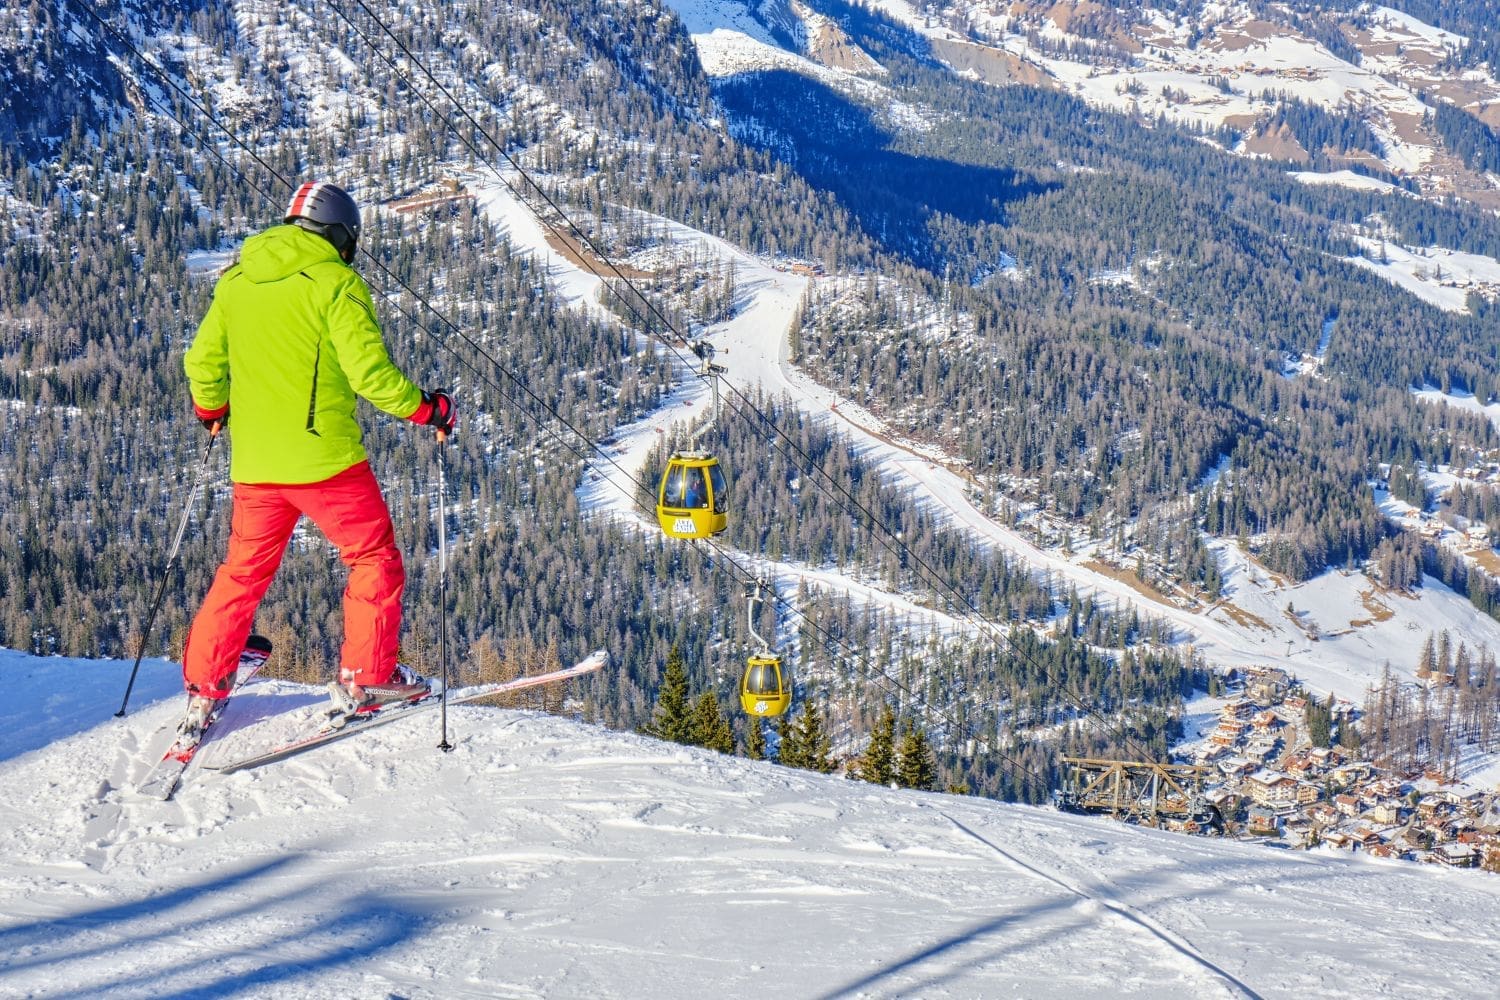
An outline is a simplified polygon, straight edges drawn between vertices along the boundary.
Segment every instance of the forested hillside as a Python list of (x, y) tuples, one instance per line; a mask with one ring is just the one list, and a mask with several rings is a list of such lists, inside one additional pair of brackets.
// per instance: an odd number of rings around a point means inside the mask
[[(421, 385), (454, 389), (466, 416), (446, 461), (453, 630), (465, 671), (507, 656), (573, 656), (604, 645), (621, 665), (583, 688), (589, 716), (626, 728), (651, 719), (669, 649), (681, 649), (692, 685), (728, 701), (747, 643), (743, 582), (723, 559), (579, 508), (591, 445), (652, 412), (682, 373), (658, 345), (696, 335), (736, 305), (732, 279), (705, 261), (639, 280), (658, 312), (648, 319), (626, 292), (597, 311), (563, 308), (533, 258), (512, 252), (504, 229), (461, 196), (412, 212), (397, 203), (520, 165), (599, 249), (623, 260), (655, 249), (636, 211), (676, 220), (766, 257), (821, 269), (792, 337), (797, 362), (909, 435), (959, 455), (997, 517), (1039, 508), (1152, 575), (1217, 596), (1220, 568), (1207, 543), (1235, 537), (1264, 565), (1297, 580), (1382, 556), (1389, 575), (1414, 564), (1371, 497), (1383, 467), (1470, 463), (1500, 443), (1479, 416), (1415, 403), (1413, 386), (1497, 393), (1495, 306), (1473, 295), (1468, 313), (1441, 312), (1353, 265), (1355, 233), (1500, 257), (1500, 224), (1472, 207), (1294, 182), (1283, 165), (1227, 156), (1227, 139), (1102, 111), (1052, 88), (984, 85), (952, 74), (918, 34), (858, 4), (816, 3), (883, 71), (853, 83), (781, 69), (709, 77), (678, 15), (656, 3), (279, 4), (61, 0), (9, 6), (0, 17), (0, 136), (0, 646), (71, 655), (134, 655), (153, 587), (207, 440), (191, 414), (180, 358), (209, 300), (214, 274), (244, 237), (277, 220), (292, 181), (317, 176), (345, 182), (368, 209), (363, 271), (375, 292), (393, 356)], [(1181, 697), (1206, 684), (1205, 668), (1150, 614), (1098, 602), (950, 528), (883, 477), (825, 423), (764, 397), (723, 421), (721, 454), (734, 475), (729, 547), (759, 558), (833, 569), (949, 611), (956, 592), (993, 631), (943, 640), (819, 591), (795, 596), (804, 624), (780, 623), (795, 646), (801, 698), (820, 706), (844, 753), (857, 748), (890, 699), (922, 718), (943, 750), (944, 781), (1039, 801), (1058, 748), (1164, 753)], [(406, 658), (421, 666), (436, 660), (436, 449), (428, 436), (366, 408), (360, 416), (408, 558)], [(312, 529), (297, 537), (257, 624), (276, 641), (280, 669), (313, 678), (337, 655), (341, 568)], [(225, 542), (229, 487), (217, 453), (149, 652), (174, 653)], [(1357, 151), (1371, 143), (1365, 130), (1285, 101), (1286, 127)], [(961, 761), (953, 751), (978, 736), (1009, 755)], [(1316, 373), (1289, 375), (1286, 360), (1317, 352)], [(1494, 589), (1476, 575), (1463, 581), (1487, 611)]]
[[(1298, 579), (1369, 557), (1388, 530), (1365, 485), (1383, 462), (1461, 464), (1498, 443), (1486, 423), (1416, 405), (1408, 390), (1426, 384), (1458, 386), (1487, 399), (1494, 393), (1497, 339), (1490, 308), (1475, 302), (1473, 315), (1442, 313), (1339, 259), (1361, 253), (1339, 231), (1378, 218), (1397, 241), (1446, 241), (1482, 254), (1500, 251), (1500, 225), (1479, 211), (1404, 197), (1299, 185), (1278, 167), (1225, 157), (1191, 136), (1095, 111), (1060, 93), (956, 82), (899, 28), (851, 5), (842, 11), (852, 35), (933, 112), (926, 128), (901, 132), (877, 124), (878, 111), (795, 73), (742, 74), (719, 85), (724, 101), (809, 178), (834, 190), (871, 232), (887, 233), (886, 250), (918, 268), (897, 285), (861, 282), (853, 295), (836, 286), (810, 304), (801, 337), (807, 363), (834, 383), (865, 386), (865, 402), (899, 425), (934, 433), (997, 487), (1021, 479), (1027, 496), (1107, 537), (1121, 526), (1181, 522), (1176, 512), (1155, 517), (1228, 457), (1231, 473), (1197, 498), (1197, 526), (1217, 535), (1259, 536), (1259, 555), (1269, 567)], [(1200, 581), (1211, 569), (1196, 553), (1195, 531), (1140, 531), (1141, 542)], [(969, 315), (974, 334), (956, 339), (931, 330), (926, 301), (941, 296)], [(1286, 378), (1284, 359), (1312, 353), (1331, 329), (1322, 378)], [(786, 105), (802, 109), (794, 118), (774, 115)], [(964, 170), (977, 184), (953, 183)], [(1017, 262), (998, 275), (1001, 257)]]

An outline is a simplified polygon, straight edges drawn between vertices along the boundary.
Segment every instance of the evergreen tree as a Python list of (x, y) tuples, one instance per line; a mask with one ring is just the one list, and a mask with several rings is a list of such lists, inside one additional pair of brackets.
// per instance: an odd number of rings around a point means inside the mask
[(1343, 747), (1352, 751), (1360, 751), (1362, 743), (1358, 729), (1350, 718), (1346, 717), (1344, 721), (1338, 726), (1338, 744)]
[(895, 723), (895, 712), (888, 703), (884, 708), (871, 734), (870, 742), (857, 767), (858, 776), (863, 780), (877, 784), (889, 785), (895, 777), (895, 749), (894, 745)]
[(747, 726), (747, 734), (746, 757), (751, 760), (764, 760), (766, 756), (766, 743), (763, 723), (761, 718), (753, 715), (749, 720)]
[(1330, 692), (1328, 700), (1322, 704), (1314, 699), (1308, 700), (1304, 714), (1310, 742), (1317, 747), (1326, 747), (1331, 745), (1333, 696)]
[(732, 755), (735, 749), (732, 730), (721, 709), (718, 699), (712, 691), (705, 691), (694, 701), (691, 716), (691, 743), (722, 753)]
[(803, 766), (804, 757), (801, 750), (800, 742), (789, 713), (784, 713), (777, 719), (777, 762), (783, 766), (799, 768)]
[(796, 723), (783, 723), (780, 762), (785, 765), (825, 773), (831, 772), (836, 766), (830, 755), (832, 742), (826, 731), (821, 711), (813, 701), (807, 700)]
[(936, 779), (936, 766), (934, 757), (923, 728), (909, 721), (904, 729), (898, 752), (895, 778), (900, 787), (927, 790), (931, 790)]
[(658, 694), (656, 711), (651, 721), (640, 728), (643, 733), (665, 740), (682, 743), (693, 743), (695, 733), (693, 716), (689, 704), (688, 682), (685, 665), (678, 645), (674, 644), (668, 655), (662, 684)]

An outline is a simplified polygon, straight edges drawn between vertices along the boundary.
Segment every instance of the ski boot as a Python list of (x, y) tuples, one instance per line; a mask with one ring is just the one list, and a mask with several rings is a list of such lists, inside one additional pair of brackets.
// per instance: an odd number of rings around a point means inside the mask
[(331, 704), (328, 717), (337, 729), (354, 716), (377, 711), (388, 705), (404, 702), (416, 702), (431, 692), (430, 682), (405, 665), (398, 664), (389, 679), (379, 684), (359, 684), (353, 680), (351, 671), (341, 670), (341, 681), (328, 684)]
[(220, 706), (223, 699), (218, 699), (199, 694), (190, 694), (186, 712), (177, 729), (179, 744), (189, 744), (198, 742)]

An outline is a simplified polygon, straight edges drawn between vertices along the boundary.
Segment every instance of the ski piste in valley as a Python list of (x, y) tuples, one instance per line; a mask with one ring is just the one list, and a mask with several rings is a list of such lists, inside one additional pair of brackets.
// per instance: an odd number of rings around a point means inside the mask
[[(1482, 997), (1500, 976), (1500, 880), (1477, 873), (1389, 862), (1328, 850), (1294, 854), (967, 797), (894, 790), (683, 747), (533, 711), (455, 705), (450, 716), (452, 753), (440, 753), (431, 712), (269, 767), (227, 776), (200, 774), (169, 803), (130, 793), (145, 763), (142, 750), (181, 714), (177, 664), (146, 660), (139, 707), (123, 720), (111, 719), (130, 664), (5, 654), (0, 662), (9, 695), (0, 708), (0, 810), (7, 832), (0, 860), (0, 995), (47, 997), (253, 996), (305, 1000), (334, 996), (639, 998), (697, 1000), (708, 989), (724, 997), (1193, 997), (1344, 998), (1362, 996)], [(316, 690), (263, 677), (235, 698), (306, 705)]]

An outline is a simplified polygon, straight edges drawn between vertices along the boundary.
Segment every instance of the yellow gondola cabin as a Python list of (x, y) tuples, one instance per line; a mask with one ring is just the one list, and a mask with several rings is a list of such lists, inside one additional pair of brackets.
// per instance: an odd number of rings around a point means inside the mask
[(741, 706), (747, 714), (760, 717), (779, 716), (788, 709), (791, 699), (791, 691), (782, 671), (781, 657), (766, 651), (750, 656), (741, 684)]
[(662, 476), (658, 492), (657, 517), (662, 530), (671, 537), (686, 539), (706, 538), (722, 531), (727, 527), (728, 495), (727, 479), (716, 457), (706, 453), (673, 453)]

